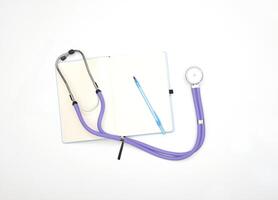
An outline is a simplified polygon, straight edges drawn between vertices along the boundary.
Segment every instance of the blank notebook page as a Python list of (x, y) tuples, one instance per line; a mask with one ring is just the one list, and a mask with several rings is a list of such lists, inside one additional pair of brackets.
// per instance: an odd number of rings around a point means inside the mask
[[(155, 133), (160, 133), (160, 130), (139, 91), (133, 79), (133, 75), (137, 78), (141, 85), (152, 106), (158, 115), (167, 133), (173, 131), (171, 103), (169, 92), (169, 87), (168, 68), (165, 53), (157, 53), (155, 54), (148, 54), (121, 56), (115, 56), (99, 57), (88, 59), (88, 63), (93, 76), (100, 88), (104, 97), (106, 104), (106, 108), (103, 123), (104, 130), (113, 134), (128, 136)], [(72, 89), (72, 91), (80, 107), (82, 108), (82, 112), (86, 121), (92, 128), (96, 129), (96, 124), (99, 111), (99, 105), (96, 110), (90, 111), (98, 102), (94, 87), (86, 71), (83, 61), (68, 61), (60, 64), (60, 68)], [(67, 92), (66, 87), (57, 73), (57, 79), (59, 100), (62, 136), (64, 142), (73, 142), (99, 139), (99, 138), (85, 131), (78, 120)]]

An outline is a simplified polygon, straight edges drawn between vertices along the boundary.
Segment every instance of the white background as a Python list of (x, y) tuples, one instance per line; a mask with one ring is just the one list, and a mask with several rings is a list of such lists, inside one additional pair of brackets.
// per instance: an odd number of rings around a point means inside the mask
[[(1, 96), (0, 163), (0, 199), (52, 200), (133, 199), (173, 199), (177, 200), (190, 199), (278, 199), (278, 127), (278, 68), (278, 4), (276, 0), (234, 0), (150, 1), (106, 1), (80, 1), (76, 0), (52, 1), (43, 1), (29, 0), (24, 1), (0, 0), (0, 92)], [(191, 158), (176, 162), (159, 159), (126, 145), (124, 149), (121, 162), (116, 159), (120, 144), (112, 141), (104, 141), (70, 144), (61, 143), (58, 104), (54, 64), (56, 57), (70, 48), (82, 49), (89, 57), (149, 50), (168, 51), (172, 87), (176, 90), (173, 99), (176, 129), (176, 133), (165, 136), (159, 135), (138, 138), (151, 144), (171, 150), (185, 151), (190, 149), (195, 139), (195, 120), (190, 90), (184, 79), (185, 69), (192, 65), (198, 65), (204, 70), (205, 77), (202, 87), (202, 93), (207, 125), (207, 137), (203, 148)]]

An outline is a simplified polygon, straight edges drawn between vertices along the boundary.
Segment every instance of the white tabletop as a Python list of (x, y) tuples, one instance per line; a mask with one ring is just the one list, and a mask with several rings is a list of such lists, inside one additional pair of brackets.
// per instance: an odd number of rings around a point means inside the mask
[[(0, 132), (0, 199), (56, 200), (149, 199), (212, 199), (216, 200), (231, 199), (273, 200), (278, 198), (278, 159), (278, 78), (278, 62), (277, 58), (278, 46), (278, 2), (273, 0), (193, 1), (163, 1), (91, 0), (77, 1), (70, 0), (48, 1), (28, 0), (22, 1), (10, 0), (0, 2), (0, 90), (2, 107), (0, 117), (1, 121)], [(61, 143), (58, 104), (54, 64), (56, 57), (70, 48), (82, 49), (90, 57), (149, 50), (160, 51), (167, 51), (172, 86), (174, 90), (173, 105), (176, 133), (165, 135), (143, 136), (138, 139), (169, 150), (183, 151), (191, 149), (196, 136), (196, 128), (190, 88), (185, 80), (185, 70), (190, 66), (200, 66), (204, 73), (204, 79), (201, 86), (207, 129), (207, 137), (204, 145), (200, 151), (188, 160), (176, 162), (161, 160), (127, 145), (124, 148), (121, 161), (116, 160), (120, 144), (112, 141), (99, 141), (71, 144)]]

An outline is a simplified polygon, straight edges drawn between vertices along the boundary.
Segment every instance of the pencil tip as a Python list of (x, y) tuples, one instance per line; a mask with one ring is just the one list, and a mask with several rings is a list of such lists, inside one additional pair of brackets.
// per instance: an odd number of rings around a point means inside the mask
[(133, 79), (136, 80), (135, 76), (133, 76)]

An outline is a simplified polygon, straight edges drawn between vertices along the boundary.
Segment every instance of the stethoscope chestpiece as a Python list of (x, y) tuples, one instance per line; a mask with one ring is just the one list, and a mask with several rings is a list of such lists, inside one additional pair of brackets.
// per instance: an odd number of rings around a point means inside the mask
[(199, 67), (195, 66), (188, 68), (185, 73), (185, 77), (188, 83), (193, 87), (198, 87), (201, 82), (203, 79), (203, 72)]

